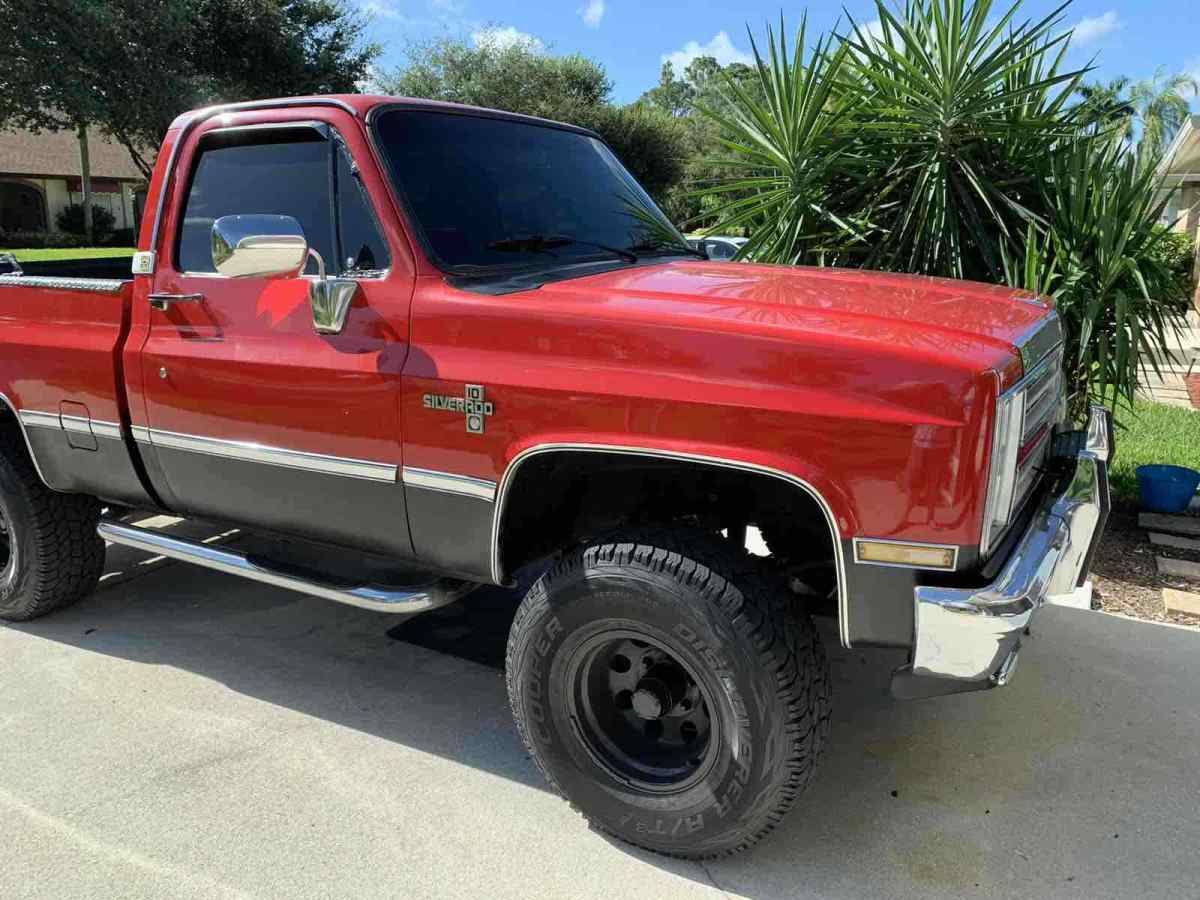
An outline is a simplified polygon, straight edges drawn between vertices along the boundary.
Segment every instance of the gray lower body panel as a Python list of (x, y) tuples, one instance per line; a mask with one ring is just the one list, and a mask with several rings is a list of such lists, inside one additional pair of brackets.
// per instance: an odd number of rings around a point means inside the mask
[(346, 546), (401, 559), (415, 558), (409, 534), (404, 489), (401, 484), (291, 468), (155, 445), (153, 451), (182, 514), (224, 520), (245, 526)]

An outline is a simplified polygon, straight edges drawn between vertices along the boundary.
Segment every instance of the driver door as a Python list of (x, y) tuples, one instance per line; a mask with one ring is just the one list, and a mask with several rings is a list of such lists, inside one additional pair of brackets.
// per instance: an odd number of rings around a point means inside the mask
[[(412, 555), (402, 488), (396, 476), (402, 459), (399, 413), (400, 373), (408, 347), (408, 307), (413, 279), (388, 272), (389, 249), (347, 149), (331, 121), (202, 129), (181, 155), (175, 202), (154, 280), (148, 332), (141, 356), (147, 427), (137, 435), (156, 462), (168, 502), (184, 513), (404, 557)], [(212, 258), (212, 222), (226, 215), (290, 215), (300, 222), (309, 246), (321, 256), (331, 275), (354, 279), (360, 284), (341, 334), (316, 333), (308, 295), (316, 262), (295, 277), (228, 277), (217, 274)]]

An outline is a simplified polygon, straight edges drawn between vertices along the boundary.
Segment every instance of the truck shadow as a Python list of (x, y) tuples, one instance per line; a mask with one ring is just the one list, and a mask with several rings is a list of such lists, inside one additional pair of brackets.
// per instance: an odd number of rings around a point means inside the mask
[[(1084, 612), (1050, 609), (1038, 621), (1013, 687), (1000, 691), (904, 704), (885, 695), (888, 673), (903, 657), (895, 652), (839, 649), (831, 622), (822, 622), (836, 683), (833, 737), (818, 778), (777, 832), (748, 854), (699, 866), (623, 847), (634, 858), (728, 892), (756, 898), (811, 896), (959, 896), (979, 886), (1016, 896), (1089, 896), (1166, 895), (1179, 888), (1178, 861), (1168, 848), (1193, 846), (1200, 838), (1194, 750), (1200, 743), (1200, 634)], [(167, 565), (105, 588), (74, 609), (16, 628), (31, 635), (142, 664), (186, 670), (258, 700), (546, 790), (511, 724), (502, 670), (504, 641), (520, 592), (483, 587), (461, 604), (403, 622), (179, 565)]]

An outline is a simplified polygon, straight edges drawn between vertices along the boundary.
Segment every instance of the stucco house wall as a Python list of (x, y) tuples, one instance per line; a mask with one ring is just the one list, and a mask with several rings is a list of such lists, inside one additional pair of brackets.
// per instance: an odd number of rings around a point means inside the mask
[[(1196, 267), (1200, 275), (1200, 115), (1191, 116), (1176, 136), (1168, 150), (1159, 171), (1168, 200), (1163, 216), (1164, 223), (1176, 230), (1188, 234), (1197, 250)], [(1200, 302), (1200, 290), (1196, 301)]]

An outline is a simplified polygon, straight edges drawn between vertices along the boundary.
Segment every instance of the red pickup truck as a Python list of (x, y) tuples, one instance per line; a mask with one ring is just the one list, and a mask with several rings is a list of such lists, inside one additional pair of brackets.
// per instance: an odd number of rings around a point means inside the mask
[[(1081, 584), (1108, 510), (1109, 414), (1097, 407), (1078, 431), (1066, 424), (1060, 322), (1050, 302), (1009, 289), (921, 277), (711, 261), (690, 246), (593, 132), (500, 112), (395, 98), (340, 95), (205, 108), (178, 118), (159, 153), (134, 263), (36, 264), (0, 277), (0, 617), (25, 621), (76, 602), (95, 587), (108, 541), (384, 613), (412, 613), (469, 598), (472, 588), (536, 578), (513, 621), (506, 665), (511, 705), (523, 739), (549, 781), (599, 828), (653, 850), (699, 858), (746, 848), (772, 828), (812, 777), (830, 726), (830, 674), (814, 615), (844, 647), (904, 648), (910, 658), (891, 681), (898, 697), (917, 697), (995, 687), (1009, 680), (1031, 615), (1050, 596)], [(227, 522), (252, 536), (257, 551), (186, 541), (129, 525), (133, 509)]]

